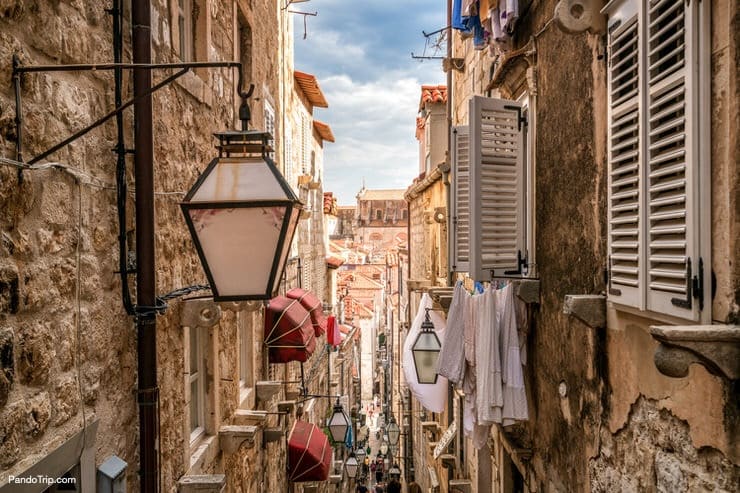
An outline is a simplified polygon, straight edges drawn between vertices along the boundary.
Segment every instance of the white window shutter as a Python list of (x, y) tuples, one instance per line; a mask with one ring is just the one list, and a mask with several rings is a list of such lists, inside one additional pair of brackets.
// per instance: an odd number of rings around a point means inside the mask
[(469, 130), (468, 126), (458, 126), (452, 128), (451, 140), (452, 144), (452, 152), (451, 157), (453, 178), (451, 204), (452, 212), (450, 216), (452, 219), (450, 231), (450, 259), (449, 263), (451, 271), (458, 272), (469, 272), (470, 236), (470, 196), (469, 161), (470, 151)]
[(677, 2), (673, 0), (657, 0), (648, 3), (646, 17), (648, 23), (646, 47), (647, 83), (646, 163), (647, 241), (647, 309), (693, 320), (700, 319), (699, 300), (694, 299), (693, 279), (703, 267), (699, 252), (698, 192), (699, 150), (697, 139), (699, 126), (695, 120), (699, 118), (698, 95), (697, 58), (699, 45), (697, 15), (699, 2)]
[(521, 276), (526, 257), (525, 228), (525, 202), (526, 198), (524, 156), (526, 150), (524, 142), (524, 122), (522, 116), (522, 105), (518, 102), (475, 96), (470, 100), (470, 275), (478, 281), (487, 281), (499, 277)]
[(611, 301), (644, 309), (644, 287), (643, 274), (644, 242), (642, 233), (643, 213), (641, 190), (643, 177), (640, 120), (641, 95), (640, 84), (640, 28), (637, 11), (619, 12), (610, 17), (609, 42), (608, 89), (609, 98), (608, 113), (608, 244), (609, 252), (608, 265), (609, 277), (608, 294)]

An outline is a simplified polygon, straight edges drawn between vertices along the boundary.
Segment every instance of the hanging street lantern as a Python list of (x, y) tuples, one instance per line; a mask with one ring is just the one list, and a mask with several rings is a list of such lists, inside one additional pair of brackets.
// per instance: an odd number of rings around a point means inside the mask
[(332, 440), (335, 444), (344, 442), (350, 425), (350, 422), (343, 408), (338, 399), (333, 409), (333, 413), (329, 420), (328, 425)]
[(349, 478), (355, 478), (357, 474), (359, 463), (357, 459), (354, 454), (351, 454), (345, 463), (345, 467), (347, 474)]
[(435, 384), (437, 380), (437, 371), (436, 369), (437, 361), (441, 348), (441, 344), (434, 330), (434, 326), (429, 317), (429, 308), (426, 309), (425, 319), (422, 323), (421, 330), (413, 344), (412, 349), (414, 364), (418, 382), (421, 384)]
[(397, 445), (399, 441), (400, 437), (400, 429), (396, 421), (394, 416), (391, 416), (389, 423), (386, 429), (389, 444), (393, 446)]
[(217, 133), (219, 156), (212, 160), (185, 197), (180, 205), (216, 301), (232, 301), (270, 299), (277, 291), (300, 215), (302, 204), (272, 161), (272, 136), (267, 132), (247, 130), (249, 111), (245, 95), (239, 112), (243, 130)]
[(394, 463), (388, 472), (391, 477), (396, 477), (394, 478), (399, 479), (401, 474), (401, 471), (399, 467), (396, 463)]
[(366, 452), (364, 448), (360, 447), (354, 452), (354, 454), (358, 462), (363, 462), (366, 456)]
[(388, 449), (391, 457), (395, 457), (396, 456), (398, 451), (398, 447), (397, 445), (389, 444)]

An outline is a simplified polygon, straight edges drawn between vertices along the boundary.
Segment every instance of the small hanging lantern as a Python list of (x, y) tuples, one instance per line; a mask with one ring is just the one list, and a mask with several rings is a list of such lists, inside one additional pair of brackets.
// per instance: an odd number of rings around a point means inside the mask
[(358, 462), (363, 462), (366, 456), (366, 452), (364, 448), (360, 447), (354, 453), (356, 458)]
[(387, 427), (387, 431), (388, 441), (390, 445), (394, 446), (398, 444), (400, 437), (400, 429), (396, 421), (394, 416), (391, 416), (389, 423)]
[(347, 474), (349, 478), (355, 478), (357, 474), (359, 464), (355, 454), (351, 454), (349, 458), (345, 461), (345, 467)]
[(434, 326), (429, 317), (429, 308), (426, 309), (425, 319), (422, 323), (421, 330), (413, 344), (412, 349), (414, 364), (419, 384), (435, 384), (437, 380), (437, 371), (436, 369), (437, 361), (441, 348), (441, 344), (434, 330)]
[(396, 463), (393, 463), (392, 467), (388, 471), (390, 476), (393, 478), (394, 477), (399, 480), (401, 473), (401, 471), (399, 467)]
[(247, 130), (249, 111), (246, 101), (251, 92), (243, 96), (240, 112), (242, 131), (217, 132), (219, 156), (211, 161), (180, 205), (216, 301), (230, 301), (268, 299), (274, 295), (280, 282), (302, 207), (301, 203), (270, 158), (272, 136), (267, 132)]
[(343, 408), (338, 399), (333, 409), (333, 413), (329, 420), (328, 425), (332, 440), (335, 444), (344, 442), (350, 425), (350, 422)]

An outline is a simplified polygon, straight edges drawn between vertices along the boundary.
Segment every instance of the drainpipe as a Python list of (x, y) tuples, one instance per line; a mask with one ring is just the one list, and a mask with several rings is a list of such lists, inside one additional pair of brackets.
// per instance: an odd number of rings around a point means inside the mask
[[(446, 155), (447, 167), (447, 172), (443, 172), (443, 181), (445, 189), (447, 206), (447, 233), (448, 259), (452, 246), (450, 243), (452, 222), (450, 217), (451, 205), (449, 173), (451, 169), (451, 152), (452, 138), (451, 140), (453, 90), (452, 83), (453, 79), (452, 70), (452, 46), (453, 42), (452, 17), (452, 0), (447, 0), (447, 24), (448, 28), (447, 45), (447, 55), (448, 64), (447, 79), (447, 103), (446, 107), (447, 113), (447, 151)], [(447, 268), (448, 286), (453, 286), (453, 273), (447, 261)]]
[[(156, 303), (155, 296), (154, 211), (152, 121), (152, 99), (150, 95), (140, 99), (134, 104), (135, 126), (134, 132), (135, 154), (135, 173), (136, 193), (135, 197), (137, 280), (137, 303), (139, 307), (154, 307)], [(138, 381), (140, 480), (141, 492), (157, 492), (159, 488), (158, 453), (156, 441), (159, 431), (158, 397), (156, 357), (156, 316), (151, 309), (137, 316)], [(151, 8), (149, 0), (132, 0), (132, 50), (134, 63), (151, 64)], [(151, 89), (151, 74), (149, 69), (135, 69), (133, 73), (134, 99)]]

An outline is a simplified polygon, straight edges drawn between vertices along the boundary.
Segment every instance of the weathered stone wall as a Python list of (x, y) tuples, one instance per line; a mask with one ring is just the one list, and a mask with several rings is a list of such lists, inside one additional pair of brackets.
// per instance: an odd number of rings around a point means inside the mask
[[(549, 24), (556, 1), (534, 3), (519, 22), (514, 48), (521, 48), (534, 37), (534, 71), (527, 75), (521, 68), (524, 61), (505, 78), (500, 94), (518, 96), (518, 87), (529, 85), (535, 165), (534, 255), (536, 272), (541, 281), (541, 301), (535, 311), (529, 338), (526, 377), (530, 399), (529, 432), (506, 440), (532, 449), (532, 457), (527, 463), (517, 460), (527, 491), (604, 491), (616, 489), (656, 491), (691, 491), (709, 485), (722, 489), (737, 483), (737, 405), (732, 401), (733, 385), (697, 366), (684, 379), (670, 379), (658, 373), (652, 360), (656, 346), (648, 331), (658, 321), (609, 308), (606, 331), (595, 330), (561, 313), (565, 294), (598, 294), (604, 291), (603, 270), (606, 263), (606, 91), (603, 41), (589, 34), (568, 35)], [(717, 280), (712, 316), (718, 322), (737, 323), (737, 244), (738, 232), (737, 113), (737, 45), (737, 7), (734, 2), (712, 1), (712, 262)], [(453, 124), (468, 124), (468, 100), (471, 95), (484, 93), (493, 60), (455, 35), (453, 56), (466, 59), (465, 72), (453, 71)], [(494, 464), (494, 478), (507, 468), (506, 464)], [(494, 462), (502, 455), (493, 450)], [(476, 467), (471, 453), (469, 467)]]
[(740, 482), (740, 468), (728, 460), (722, 453), (711, 447), (697, 448), (692, 439), (689, 426), (653, 400), (641, 398), (632, 406), (630, 417), (625, 426), (613, 434), (605, 428), (600, 434), (601, 442), (599, 456), (590, 461), (590, 489), (595, 492), (628, 491), (661, 492), (705, 491), (734, 492)]
[[(49, 157), (99, 179), (90, 183), (84, 176), (77, 180), (68, 172), (52, 169), (24, 173), (23, 184), (18, 181), (15, 168), (0, 166), (0, 273), (2, 364), (0, 383), (0, 483), (31, 466), (95, 418), (99, 419), (96, 462), (116, 453), (131, 465), (137, 462), (137, 415), (135, 393), (135, 328), (122, 309), (117, 264), (117, 223), (113, 185), (115, 126), (111, 121)], [(111, 20), (104, 10), (110, 2), (8, 2), (0, 4), (0, 156), (14, 158), (17, 135), (13, 121), (15, 109), (11, 80), (12, 54), (18, 53), (23, 64), (104, 62), (112, 59)], [(30, 159), (113, 108), (113, 80), (110, 71), (30, 74), (23, 78), (24, 158)], [(128, 471), (128, 484), (137, 485), (135, 466)]]
[[(127, 480), (130, 491), (138, 491), (138, 414), (136, 402), (136, 348), (134, 323), (122, 309), (118, 265), (114, 172), (115, 124), (111, 121), (49, 157), (83, 172), (76, 179), (70, 173), (53, 169), (25, 173), (21, 184), (14, 168), (0, 166), (0, 307), (0, 482), (32, 465), (93, 419), (99, 419), (95, 465), (114, 453), (129, 463)], [(235, 73), (232, 69), (198, 69), (153, 96), (155, 162), (157, 293), (206, 281), (178, 206), (184, 193), (215, 154), (212, 132), (235, 126)], [(11, 57), (18, 52), (24, 64), (109, 62), (112, 58), (111, 19), (105, 12), (111, 2), (78, 2), (0, 1), (0, 156), (13, 158), (16, 135), (11, 77)], [(113, 80), (110, 71), (26, 75), (23, 79), (24, 157), (29, 159), (113, 108)], [(263, 105), (254, 101), (271, 101), (278, 122), (281, 117), (280, 67), (278, 15), (274, 1), (197, 1), (199, 32), (208, 34), (201, 60), (233, 60), (235, 55), (235, 17), (239, 8), (252, 30), (253, 64), (249, 80), (257, 85), (252, 104), (254, 126), (262, 129)], [(175, 491), (177, 480), (190, 469), (184, 379), (185, 340), (178, 301), (172, 301), (166, 315), (158, 317), (158, 371), (161, 413), (162, 483), (165, 491)], [(202, 472), (227, 472), (229, 491), (284, 491), (284, 443), (241, 450), (202, 465)], [(217, 414), (227, 424), (239, 403), (237, 317), (246, 315), (225, 311), (219, 326), (209, 330), (214, 340)], [(159, 0), (152, 3), (152, 50), (154, 62), (179, 61), (173, 52), (172, 2)], [(246, 322), (253, 332), (255, 379), (262, 379), (262, 316), (257, 313)], [(132, 147), (132, 112), (125, 112), (126, 144)], [(130, 59), (130, 24), (125, 21), (125, 61)], [(130, 241), (135, 237), (131, 198), (128, 202)], [(129, 73), (124, 78), (124, 99), (131, 96)], [(152, 77), (157, 82), (166, 71), (157, 71)]]

